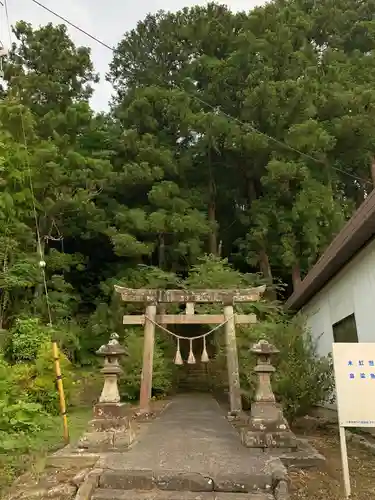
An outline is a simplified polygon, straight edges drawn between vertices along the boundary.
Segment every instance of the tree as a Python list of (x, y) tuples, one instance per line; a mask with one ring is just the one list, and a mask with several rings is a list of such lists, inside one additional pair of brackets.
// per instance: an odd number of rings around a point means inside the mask
[[(205, 253), (226, 258), (243, 272), (259, 270), (270, 285), (275, 280), (298, 282), (319, 256), (341, 225), (371, 189), (371, 170), (374, 154), (374, 121), (372, 3), (347, 0), (341, 6), (325, 0), (319, 4), (303, 0), (277, 1), (244, 13), (233, 14), (227, 7), (214, 4), (148, 16), (120, 40), (108, 75), (116, 90), (109, 114), (94, 114), (88, 102), (96, 77), (87, 48), (75, 47), (64, 27), (48, 25), (37, 30), (22, 21), (15, 28), (16, 40), (5, 69), (6, 93), (0, 107), (4, 192), (1, 202), (3, 220), (10, 220), (9, 230), (2, 230), (4, 303), (12, 304), (4, 324), (32, 298), (33, 309), (44, 316), (35, 251), (35, 212), (42, 250), (47, 263), (46, 273), (55, 312), (65, 322), (78, 318), (84, 324), (100, 302), (110, 300), (104, 290), (112, 277), (130, 277), (128, 270), (147, 265), (184, 277)], [(11, 255), (14, 262), (24, 263), (29, 281), (19, 280), (4, 249), (10, 245), (17, 250)]]
[[(83, 229), (79, 227), (79, 220), (85, 218), (84, 230), (90, 225), (86, 219), (97, 212), (93, 201), (110, 175), (111, 166), (107, 156), (98, 154), (97, 145), (89, 137), (103, 135), (103, 119), (95, 118), (88, 101), (92, 91), (89, 82), (97, 79), (93, 73), (88, 48), (76, 48), (66, 33), (66, 27), (48, 25), (34, 31), (29, 24), (21, 22), (13, 29), (19, 43), (14, 45), (6, 65), (5, 78), (7, 85), (7, 94), (1, 105), (1, 122), (8, 134), (9, 141), (16, 144), (15, 152), (7, 165), (8, 182), (11, 178), (13, 199), (25, 204), (21, 219), (33, 233), (34, 241), (39, 240), (38, 252), (42, 255), (38, 260), (48, 259), (51, 250), (69, 237), (76, 235)], [(61, 295), (59, 300), (65, 301), (70, 285), (65, 282), (64, 273), (82, 262), (80, 258), (61, 255), (46, 272), (50, 287)], [(34, 283), (36, 306), (43, 291), (43, 285)], [(23, 246), (22, 250), (29, 252), (32, 248)]]

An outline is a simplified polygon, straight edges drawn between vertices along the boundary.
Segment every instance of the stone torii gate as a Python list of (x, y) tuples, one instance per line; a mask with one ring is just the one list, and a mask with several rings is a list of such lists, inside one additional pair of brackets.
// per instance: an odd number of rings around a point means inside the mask
[[(210, 289), (190, 291), (180, 290), (136, 289), (115, 286), (115, 290), (121, 295), (123, 301), (127, 303), (145, 303), (145, 315), (124, 315), (123, 320), (123, 325), (144, 325), (144, 345), (140, 395), (140, 410), (148, 413), (152, 387), (155, 326), (159, 326), (166, 331), (163, 325), (214, 325), (223, 326), (225, 330), (226, 349), (230, 402), (230, 411), (234, 414), (241, 412), (242, 408), (235, 324), (253, 324), (257, 322), (256, 314), (243, 315), (234, 313), (234, 304), (239, 303), (247, 303), (258, 301), (265, 290), (265, 286), (244, 289), (228, 290)], [(223, 304), (223, 314), (195, 314), (195, 307), (196, 303), (218, 303)], [(163, 310), (167, 304), (185, 304), (185, 314), (157, 314), (157, 311)]]

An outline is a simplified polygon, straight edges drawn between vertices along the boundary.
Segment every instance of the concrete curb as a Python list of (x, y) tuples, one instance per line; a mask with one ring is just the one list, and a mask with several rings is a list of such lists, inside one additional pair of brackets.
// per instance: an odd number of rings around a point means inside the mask
[(289, 488), (289, 484), (288, 483), (284, 481), (280, 481), (277, 486), (274, 492), (275, 500), (290, 500)]
[(278, 455), (276, 455), (282, 462), (284, 466), (286, 466), (287, 470), (298, 469), (312, 469), (310, 468), (320, 469), (324, 465), (326, 461), (325, 457), (321, 454), (310, 444), (308, 439), (298, 438), (298, 443), (299, 447), (297, 451), (290, 452), (284, 453), (282, 452)]
[(287, 470), (280, 459), (276, 458), (277, 459), (271, 459), (267, 464), (267, 469), (271, 475), (272, 479), (272, 489), (275, 500), (290, 500), (289, 487), (290, 481)]
[(106, 469), (101, 475), (99, 481), (99, 487), (102, 489), (129, 490), (137, 490), (148, 491), (152, 490), (167, 491), (185, 491), (201, 493), (206, 492), (235, 493), (245, 493), (268, 492), (272, 491), (272, 476), (270, 470), (256, 474), (231, 473), (226, 474), (222, 474), (218, 477), (211, 476), (199, 473), (164, 470), (154, 471), (149, 469), (133, 470), (124, 469), (118, 470)]
[(95, 466), (96, 462), (100, 459), (100, 453), (91, 453), (84, 450), (80, 450), (75, 448), (71, 445), (67, 445), (67, 446), (59, 450), (53, 454), (48, 456), (46, 460), (46, 467), (54, 468), (59, 469), (63, 469), (71, 467), (86, 468), (90, 468)]
[(84, 481), (79, 488), (75, 496), (75, 500), (91, 500), (94, 491), (98, 488), (99, 484), (99, 480), (100, 476), (103, 471), (100, 469), (93, 469), (86, 477)]

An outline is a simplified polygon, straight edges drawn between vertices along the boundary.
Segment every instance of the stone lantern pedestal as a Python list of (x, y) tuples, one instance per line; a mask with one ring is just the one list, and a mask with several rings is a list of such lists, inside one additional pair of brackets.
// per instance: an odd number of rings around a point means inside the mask
[(79, 443), (80, 448), (100, 450), (120, 449), (128, 446), (134, 441), (134, 434), (131, 424), (131, 418), (128, 405), (121, 402), (118, 386), (118, 377), (122, 372), (119, 362), (120, 356), (124, 355), (125, 351), (118, 341), (118, 336), (115, 332), (108, 343), (100, 347), (96, 354), (100, 356), (104, 357), (104, 365), (101, 372), (104, 376), (104, 383), (101, 395), (97, 404), (94, 405), (93, 412), (94, 419), (89, 422), (90, 430), (81, 439)]
[(276, 370), (271, 364), (271, 356), (279, 352), (275, 347), (264, 340), (262, 340), (252, 346), (251, 352), (257, 356), (257, 363), (254, 370), (258, 377), (257, 389), (254, 402), (252, 405), (250, 417), (241, 430), (241, 441), (246, 447), (267, 449), (272, 448), (281, 448), (286, 451), (296, 450), (298, 446), (298, 442), (296, 437), (292, 432), (283, 414), (281, 406), (277, 404), (271, 385), (271, 374)]

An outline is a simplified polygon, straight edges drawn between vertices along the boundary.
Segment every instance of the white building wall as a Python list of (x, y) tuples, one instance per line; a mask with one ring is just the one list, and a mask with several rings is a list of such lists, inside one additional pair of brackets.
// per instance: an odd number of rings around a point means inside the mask
[(353, 313), (355, 314), (359, 342), (375, 342), (375, 238), (363, 249), (317, 294), (303, 307), (302, 312), (307, 318), (307, 324), (318, 344), (318, 354), (325, 356), (332, 351), (333, 335), (332, 325)]
[[(355, 256), (330, 282), (303, 307), (302, 312), (307, 317), (307, 325), (316, 341), (319, 355), (326, 356), (332, 352), (333, 334), (332, 325), (350, 315), (354, 313), (355, 315), (358, 338), (358, 342), (375, 342), (375, 238)], [(336, 403), (324, 405), (328, 409), (336, 410)]]

